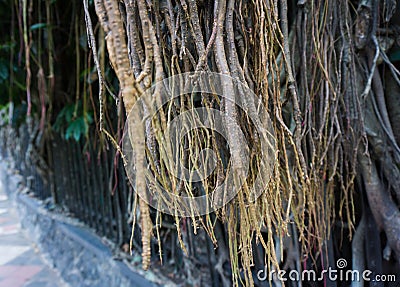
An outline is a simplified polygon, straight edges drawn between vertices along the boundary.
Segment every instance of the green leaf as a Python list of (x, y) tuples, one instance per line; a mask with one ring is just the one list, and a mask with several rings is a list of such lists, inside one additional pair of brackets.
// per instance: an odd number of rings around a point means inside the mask
[(60, 111), (53, 126), (54, 130), (58, 132), (63, 133), (66, 140), (73, 138), (74, 140), (79, 141), (81, 137), (87, 135), (89, 131), (90, 124), (94, 123), (93, 122), (93, 116), (91, 112), (85, 111), (82, 110), (82, 104), (80, 100), (78, 103), (67, 105)]
[(66, 140), (70, 139), (74, 132), (75, 128), (75, 124), (73, 121), (68, 127), (65, 133), (65, 138)]
[(88, 127), (83, 116), (82, 116), (78, 118), (77, 119), (79, 129), (82, 134), (86, 134), (86, 133), (88, 129)]
[(89, 127), (85, 120), (83, 116), (81, 116), (77, 118), (72, 122), (70, 123), (65, 133), (65, 139), (69, 139), (72, 137), (78, 142), (80, 139), (82, 135), (86, 135), (88, 133)]
[(47, 27), (47, 23), (38, 23), (31, 25), (30, 30), (33, 31), (38, 29), (45, 28)]
[(79, 142), (81, 135), (81, 131), (77, 129), (75, 129), (74, 132), (74, 138), (76, 142)]
[(75, 109), (75, 105), (72, 105), (65, 107), (65, 118), (68, 123), (71, 122), (74, 114)]
[(86, 121), (88, 124), (92, 124), (93, 122), (93, 118), (91, 114), (87, 113), (85, 115)]

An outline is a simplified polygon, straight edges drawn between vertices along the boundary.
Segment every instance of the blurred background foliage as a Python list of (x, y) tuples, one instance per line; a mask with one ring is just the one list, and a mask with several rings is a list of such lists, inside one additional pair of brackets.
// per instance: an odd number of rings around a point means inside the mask
[[(89, 127), (97, 124), (95, 111), (98, 104), (97, 91), (97, 73), (93, 64), (91, 51), (88, 47), (86, 29), (81, 1), (33, 0), (2, 0), (0, 4), (0, 19), (1, 23), (0, 48), (0, 100), (1, 122), (9, 123), (10, 112), (14, 119), (13, 123), (17, 126), (24, 122), (27, 115), (37, 120), (45, 137), (51, 130), (61, 133), (65, 139), (72, 139), (78, 141), (84, 136), (88, 135)], [(116, 90), (117, 85), (114, 74), (108, 67), (104, 72), (110, 93)], [(104, 49), (100, 50), (104, 56), (104, 62), (106, 55)], [(93, 1), (89, 1), (89, 5), (93, 6)], [(104, 99), (111, 102), (111, 97)]]
[[(81, 199), (81, 213), (86, 215), (85, 223), (102, 226), (105, 234), (121, 228), (118, 244), (128, 251), (126, 235), (130, 233), (127, 222), (130, 227), (134, 219), (130, 217), (133, 213), (128, 207), (134, 206), (134, 197), (128, 189), (122, 163), (117, 164), (118, 152), (112, 150), (99, 132), (99, 105), (103, 106), (103, 126), (118, 143), (121, 139), (124, 117), (123, 107), (118, 104), (118, 82), (107, 56), (104, 34), (97, 21), (93, 1), (89, 1), (89, 6), (101, 69), (105, 79), (104, 84), (105, 95), (102, 99), (103, 103), (99, 102), (98, 76), (94, 65), (92, 51), (88, 47), (87, 31), (82, 1), (42, 0), (0, 0), (0, 126), (11, 124), (15, 129), (27, 122), (35, 148), (44, 159), (37, 161), (38, 170), (43, 178), (54, 176), (54, 181), (65, 182), (64, 176), (79, 183), (72, 182), (70, 188), (51, 191), (56, 204), (66, 194), (65, 201), (72, 206)], [(370, 1), (337, 1), (343, 7), (352, 7), (344, 17), (349, 23), (345, 30), (349, 35), (337, 37), (338, 29), (335, 17), (318, 17), (319, 11), (335, 11), (335, 15), (342, 14), (328, 1), (312, 1), (303, 6), (297, 6), (297, 1), (290, 1), (289, 18), (298, 20), (296, 28), (300, 34), (304, 33), (304, 45), (299, 41), (290, 49), (305, 49), (304, 59), (298, 61), (300, 84), (301, 95), (307, 95), (309, 86), (312, 97), (304, 98), (303, 112), (309, 116), (310, 134), (297, 144), (310, 157), (316, 155), (312, 151), (316, 147), (308, 143), (323, 145), (333, 153), (324, 152), (322, 157), (331, 156), (339, 163), (339, 167), (334, 163), (314, 167), (309, 164), (304, 168), (310, 175), (316, 185), (306, 189), (308, 213), (315, 213), (315, 222), (309, 222), (311, 216), (305, 215), (303, 225), (294, 227), (292, 232), (296, 235), (295, 228), (300, 228), (307, 233), (303, 240), (309, 240), (305, 245), (315, 258), (304, 256), (297, 248), (292, 248), (295, 253), (291, 254), (282, 252), (281, 258), (293, 256), (292, 261), (300, 264), (292, 268), (301, 268), (300, 263), (304, 264), (304, 269), (324, 267), (324, 261), (317, 262), (316, 258), (323, 260), (325, 255), (330, 255), (329, 259), (334, 262), (333, 254), (351, 259), (351, 236), (355, 229), (354, 225), (360, 218), (367, 201), (363, 197), (366, 183), (355, 173), (356, 149), (351, 145), (355, 142), (359, 144), (359, 130), (352, 132), (359, 127), (351, 122), (353, 114), (344, 114), (347, 107), (346, 97), (341, 98), (341, 110), (332, 112), (332, 119), (328, 122), (325, 117), (321, 117), (320, 132), (329, 130), (337, 132), (338, 140), (334, 139), (334, 144), (325, 143), (319, 138), (313, 138), (310, 131), (316, 133), (314, 116), (318, 118), (317, 109), (323, 111), (325, 94), (330, 97), (328, 83), (335, 82), (335, 89), (343, 88), (341, 97), (346, 96), (353, 100), (352, 96), (360, 96), (353, 89), (361, 91), (364, 87), (369, 74), (368, 56), (371, 52), (370, 47), (348, 48), (350, 57), (348, 66), (327, 61), (331, 59), (340, 60), (334, 52), (341, 50), (341, 42), (334, 38), (353, 44), (349, 30), (353, 31), (355, 24), (357, 4)], [(203, 233), (193, 236), (194, 222), (164, 217), (154, 211), (152, 221), (161, 223), (154, 227), (161, 230), (158, 240), (164, 244), (164, 250), (157, 249), (157, 242), (151, 241), (154, 265), (161, 265), (161, 256), (166, 270), (165, 274), (184, 280), (191, 277), (213, 276), (214, 286), (220, 286), (223, 280), (227, 286), (232, 282), (227, 279), (233, 276), (229, 265), (236, 264), (236, 272), (243, 277), (243, 270), (237, 261), (230, 260), (230, 254), (240, 249), (229, 249), (239, 231), (239, 227), (243, 229), (243, 237), (249, 234), (253, 227), (250, 223), (245, 228), (236, 221), (237, 217), (227, 216), (233, 229), (228, 230), (226, 222), (222, 222), (214, 215), (209, 216), (213, 231), (217, 235), (211, 240)], [(243, 61), (243, 67), (249, 65), (251, 72), (257, 73), (255, 89), (267, 90), (263, 58), (264, 54), (259, 50), (265, 47), (256, 41), (263, 37), (253, 38), (261, 32), (254, 27), (250, 16), (258, 11), (255, 7), (261, 8), (263, 1), (238, 1), (245, 4), (254, 10), (244, 11), (250, 15), (239, 32), (243, 29), (247, 32), (233, 35), (238, 39), (247, 35), (251, 53), (244, 53), (250, 61)], [(200, 59), (200, 53), (193, 53), (197, 58), (189, 59), (190, 53), (183, 53), (185, 61), (181, 61), (171, 55), (176, 52), (176, 47), (169, 49), (172, 44), (169, 37), (164, 37), (160, 43), (164, 48), (163, 67), (180, 67), (172, 65), (171, 60), (176, 60), (180, 65), (184, 64), (189, 70), (198, 66), (195, 61)], [(313, 249), (315, 241), (320, 241), (329, 235), (317, 233), (324, 228), (317, 206), (325, 208), (324, 200), (331, 200), (333, 204), (324, 210), (326, 217), (333, 217), (327, 229), (332, 228), (324, 250)], [(209, 1), (189, 1), (199, 3), (200, 21), (210, 33), (214, 20), (203, 15), (214, 15)], [(296, 182), (292, 172), (297, 166), (284, 165), (286, 159), (281, 161), (282, 170), (277, 170), (277, 179), (287, 170), (287, 181), (281, 180), (281, 186), (286, 186), (294, 178), (294, 190), (300, 194), (305, 187)], [(366, 262), (382, 261), (381, 250), (387, 239), (382, 240), (382, 247), (378, 238), (367, 235), (367, 244), (371, 242), (373, 249), (377, 249), (377, 255), (372, 254)], [(294, 126), (292, 100), (282, 98), (283, 119), (289, 127)], [(286, 81), (282, 61), (279, 65), (274, 57), (279, 52), (278, 38), (268, 55), (276, 68), (276, 75), (282, 72), (282, 87)], [(243, 243), (240, 248), (248, 248), (258, 255), (258, 269), (265, 261), (264, 251), (253, 237), (246, 247)], [(277, 233), (263, 232), (263, 236), (272, 242), (276, 241), (278, 246), (298, 244), (299, 240), (284, 242), (280, 239), (282, 235), (279, 229)], [(50, 143), (55, 133), (71, 144), (60, 141), (54, 150), (64, 144), (69, 153), (51, 153), (52, 148)], [(313, 42), (308, 32), (300, 29), (303, 24), (330, 44), (323, 48)], [(342, 173), (345, 177), (343, 182), (348, 183), (349, 189), (339, 181), (326, 181), (327, 174), (319, 171), (329, 171), (333, 174)], [(180, 248), (182, 237), (178, 228), (183, 228), (183, 239), (190, 244), (190, 256), (186, 256)], [(373, 150), (374, 146), (385, 147), (389, 145), (379, 141), (381, 136), (370, 137), (369, 149)], [(171, 10), (171, 14), (178, 14), (181, 5), (188, 1), (172, 1), (177, 8), (162, 6), (163, 11)], [(400, 60), (398, 44), (388, 51), (389, 58), (394, 62)], [(386, 176), (382, 176), (384, 185), (391, 186), (394, 172), (390, 165)], [(378, 167), (384, 166), (383, 158), (391, 158), (387, 154), (375, 152), (375, 157)], [(347, 77), (352, 78), (349, 82), (339, 82), (336, 76), (342, 70), (347, 72)], [(312, 21), (304, 23), (310, 6), (321, 9), (311, 16)], [(67, 166), (58, 173), (53, 174), (50, 165), (54, 163)], [(195, 49), (195, 37), (191, 34), (187, 47), (189, 52)], [(173, 27), (161, 22), (155, 26), (160, 26), (161, 33), (168, 34), (167, 29)], [(385, 81), (389, 83), (387, 67), (381, 67), (376, 71), (385, 76)], [(280, 78), (275, 85), (276, 100), (280, 102)], [(281, 131), (280, 145), (284, 147), (288, 146), (286, 135)], [(399, 122), (398, 111), (393, 111), (393, 127)], [(135, 248), (140, 249), (140, 229), (136, 229), (137, 238)], [(110, 197), (116, 190), (124, 192), (120, 198)], [(68, 162), (68, 155), (76, 156), (75, 163)], [(399, 104), (389, 104), (387, 109), (396, 109)], [(232, 256), (238, 258), (244, 254), (241, 250)], [(187, 28), (185, 21), (181, 21), (181, 31)], [(266, 39), (279, 37), (271, 32)], [(331, 198), (323, 194), (329, 187)], [(382, 29), (377, 31), (384, 36), (388, 31)], [(394, 267), (393, 259), (384, 263)], [(327, 62), (317, 59), (316, 55), (323, 56)], [(313, 206), (313, 201), (318, 195), (320, 200)], [(400, 186), (400, 181), (393, 181), (393, 186)], [(101, 220), (97, 217), (97, 212), (103, 212)], [(149, 9), (149, 15), (155, 14), (156, 10)], [(397, 23), (399, 12), (392, 20)], [(254, 20), (267, 21), (260, 16)], [(107, 211), (110, 215), (110, 220), (104, 215)], [(398, 33), (394, 28), (390, 35)], [(397, 95), (397, 91), (385, 95)], [(146, 1), (147, 5), (157, 1)], [(184, 47), (185, 42), (181, 41), (180, 46)], [(371, 229), (378, 235), (379, 230)], [(356, 192), (352, 191), (354, 182)], [(110, 207), (106, 210), (107, 200)], [(281, 148), (281, 157), (285, 149)], [(279, 253), (278, 248), (272, 252)], [(153, 16), (152, 21), (159, 18)], [(271, 197), (272, 202), (278, 201)], [(163, 4), (169, 1), (159, 1)], [(168, 12), (163, 17), (168, 18)], [(143, 44), (142, 38), (138, 44)], [(276, 127), (282, 127), (280, 122)], [(60, 158), (50, 158), (56, 155)], [(373, 209), (380, 210), (375, 205)], [(126, 209), (117, 209), (122, 206)], [(366, 140), (364, 133), (362, 139)], [(289, 154), (290, 159), (294, 154)], [(336, 34), (332, 32), (335, 28)], [(210, 62), (215, 61), (213, 57)], [(167, 71), (173, 73), (172, 69)]]

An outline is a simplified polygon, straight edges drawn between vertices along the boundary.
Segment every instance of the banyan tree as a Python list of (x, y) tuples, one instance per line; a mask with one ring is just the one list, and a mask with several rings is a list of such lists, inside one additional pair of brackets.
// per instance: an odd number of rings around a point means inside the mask
[[(323, 275), (328, 268), (348, 270), (371, 270), (372, 274), (399, 274), (400, 250), (400, 71), (400, 8), (394, 0), (343, 0), (331, 1), (299, 0), (156, 0), (83, 0), (83, 7), (73, 10), (86, 20), (72, 28), (81, 31), (89, 47), (87, 61), (94, 67), (90, 75), (97, 95), (92, 99), (97, 131), (95, 140), (109, 142), (124, 160), (126, 173), (135, 191), (132, 218), (131, 252), (142, 254), (142, 269), (158, 269), (183, 286), (308, 286), (337, 286), (343, 284), (361, 286), (365, 283), (343, 279), (340, 284)], [(312, 270), (323, 280), (288, 280), (264, 274)], [(118, 124), (120, 131), (112, 133), (106, 122), (105, 110), (118, 111), (118, 121), (125, 124), (125, 135), (121, 137), (122, 125)], [(379, 282), (367, 283), (371, 286), (384, 286)], [(204, 198), (203, 205), (197, 203), (197, 198)], [(54, 110), (61, 104), (54, 99)]]

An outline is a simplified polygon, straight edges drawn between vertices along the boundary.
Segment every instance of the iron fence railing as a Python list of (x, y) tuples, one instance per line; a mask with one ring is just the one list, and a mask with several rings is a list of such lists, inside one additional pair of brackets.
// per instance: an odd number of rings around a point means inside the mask
[(66, 141), (58, 135), (55, 135), (52, 146), (52, 179), (55, 189), (54, 196), (55, 203), (68, 208), (70, 213), (97, 231), (100, 235), (105, 236), (111, 239), (116, 243), (121, 244), (129, 240), (130, 232), (130, 226), (128, 226), (128, 200), (130, 192), (123, 169), (123, 165), (120, 159), (115, 158), (116, 153), (114, 149), (104, 150), (93, 142), (89, 141), (82, 141), (78, 143), (72, 140)]
[(122, 160), (116, 156), (115, 150), (110, 147), (106, 149), (100, 147), (98, 141), (90, 139), (77, 142), (73, 140), (66, 140), (56, 133), (51, 134), (52, 139), (49, 144), (45, 146), (44, 151), (40, 156), (45, 156), (46, 167), (39, 167), (35, 159), (34, 144), (34, 139), (29, 133), (29, 129), (24, 125), (17, 130), (5, 128), (1, 129), (0, 136), (2, 140), (0, 147), (3, 157), (9, 156), (13, 158), (16, 168), (23, 177), (25, 183), (38, 199), (42, 200), (49, 199), (57, 206), (61, 207), (70, 214), (95, 230), (100, 236), (104, 236), (119, 245), (128, 242), (130, 237), (129, 212), (130, 200), (132, 196), (132, 191), (127, 183), (127, 179), (124, 172)]
[(22, 176), (25, 185), (34, 193), (36, 197), (43, 200), (51, 196), (50, 191), (47, 187), (48, 178), (47, 178), (40, 174), (40, 170), (32, 162), (30, 155), (32, 150), (29, 144), (31, 140), (30, 134), (26, 125), (22, 125), (18, 128), (14, 128), (10, 126), (3, 126), (0, 130), (0, 137), (2, 143), (0, 147), (3, 158), (8, 156), (12, 157), (15, 165), (14, 167)]
[[(132, 211), (134, 196), (133, 190), (128, 183), (122, 160), (116, 156), (116, 152), (110, 144), (107, 148), (100, 145), (99, 141), (94, 132), (89, 137), (78, 142), (71, 140), (66, 140), (60, 135), (54, 132), (47, 136), (44, 146), (38, 146), (39, 137), (34, 138), (25, 125), (18, 129), (0, 128), (0, 152), (6, 157), (11, 157), (15, 163), (15, 167), (23, 176), (25, 184), (29, 186), (35, 197), (45, 201), (47, 206), (53, 206), (67, 215), (71, 215), (93, 229), (99, 235), (108, 239), (113, 244), (126, 252), (131, 235)], [(183, 232), (182, 239), (178, 238), (174, 218), (164, 214), (158, 231), (162, 246), (162, 253), (158, 247), (159, 242), (155, 239), (151, 241), (153, 253), (152, 260), (160, 272), (178, 280), (184, 281), (186, 272), (203, 276), (207, 280), (213, 279), (218, 286), (218, 275), (214, 266), (218, 262), (213, 243), (204, 231), (198, 230), (197, 236), (193, 236), (193, 227), (189, 219), (182, 219)], [(141, 232), (136, 219), (134, 246), (134, 254), (140, 254), (141, 248)], [(216, 232), (219, 238), (227, 238), (222, 225), (216, 221)], [(190, 255), (185, 255), (180, 247), (180, 240), (186, 241)], [(131, 256), (131, 264), (137, 264), (137, 257)], [(151, 210), (152, 220), (156, 222), (156, 212)], [(42, 159), (35, 158), (39, 149)], [(193, 264), (188, 261), (193, 260), (198, 263)], [(216, 216), (210, 215), (213, 221)]]

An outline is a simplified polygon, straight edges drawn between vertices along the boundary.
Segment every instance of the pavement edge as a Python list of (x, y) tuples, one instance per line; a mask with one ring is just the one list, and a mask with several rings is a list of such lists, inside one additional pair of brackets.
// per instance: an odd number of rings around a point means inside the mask
[(162, 286), (151, 281), (145, 277), (155, 278), (153, 274), (141, 270), (135, 270), (122, 261), (113, 259), (111, 248), (103, 243), (101, 239), (89, 229), (83, 226), (71, 224), (61, 219), (45, 208), (42, 202), (28, 195), (27, 190), (22, 185), (23, 178), (12, 170), (12, 164), (2, 159), (0, 163), (0, 178), (3, 182), (6, 193), (10, 196), (19, 213), (21, 224), (28, 236), (39, 249), (46, 262), (58, 271), (64, 281), (72, 286), (93, 286), (122, 287), (126, 286), (149, 287)]

